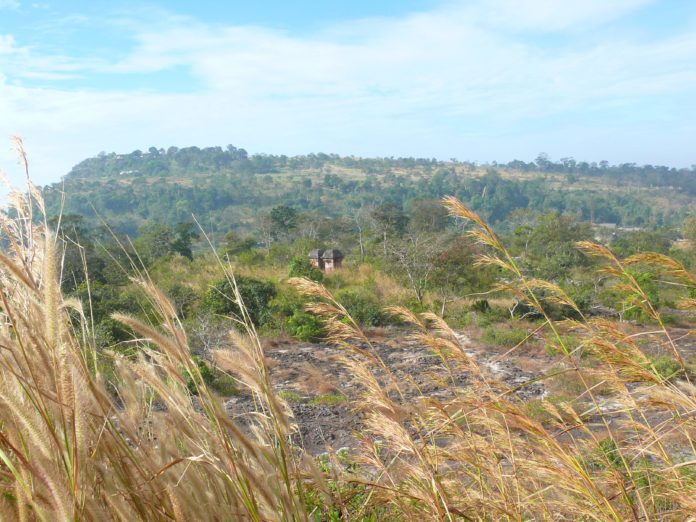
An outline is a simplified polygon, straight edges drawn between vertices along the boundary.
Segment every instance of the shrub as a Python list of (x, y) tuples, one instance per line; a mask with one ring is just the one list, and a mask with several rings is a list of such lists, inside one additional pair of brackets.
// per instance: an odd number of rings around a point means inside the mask
[[(658, 289), (654, 274), (628, 269), (627, 273), (633, 276), (633, 277), (640, 286), (650, 302), (655, 309), (659, 308), (660, 304)], [(624, 315), (625, 319), (632, 319), (641, 322), (643, 322), (649, 319), (649, 315), (643, 307), (642, 299), (639, 295), (631, 293), (624, 300), (624, 305), (627, 309)]]
[(309, 405), (321, 405), (334, 406), (345, 403), (348, 399), (344, 395), (332, 393), (327, 394), (319, 395), (310, 400)]
[[(237, 284), (240, 294), (251, 321), (257, 326), (262, 325), (267, 322), (271, 314), (269, 303), (276, 294), (276, 288), (274, 284), (269, 282), (247, 277), (237, 277)], [(208, 291), (203, 300), (203, 307), (213, 313), (221, 315), (240, 315), (240, 310), (234, 299), (234, 292), (229, 280), (225, 279), (214, 284)]]
[(482, 313), (487, 313), (491, 308), (489, 303), (487, 299), (483, 299), (479, 300), (476, 300), (471, 306), (471, 310), (474, 311)]
[(285, 322), (285, 326), (289, 334), (299, 340), (307, 342), (315, 342), (322, 338), (322, 323), (316, 316), (309, 314), (300, 310), (296, 310)]
[(527, 338), (528, 334), (526, 330), (519, 328), (506, 329), (494, 326), (488, 326), (484, 329), (483, 338), (485, 341), (495, 345), (507, 347), (513, 347), (521, 343)]
[(242, 237), (233, 232), (228, 232), (225, 236), (224, 241), (219, 250), (220, 257), (233, 256), (251, 252), (255, 249), (257, 242), (253, 237)]
[(312, 265), (308, 258), (301, 256), (295, 256), (290, 263), (289, 272), (289, 277), (303, 277), (318, 282), (322, 281), (324, 275), (322, 271), (316, 267)]
[(673, 357), (666, 355), (653, 357), (651, 361), (656, 371), (663, 379), (670, 380), (683, 375), (683, 370), (680, 364)]
[(239, 391), (236, 380), (229, 375), (222, 373), (218, 373), (210, 384), (211, 388), (215, 391), (222, 396), (227, 396), (236, 395)]
[[(192, 356), (192, 361), (195, 362), (203, 380), (206, 385), (210, 385), (214, 380), (214, 373), (213, 371), (204, 360), (197, 356)], [(194, 395), (198, 395), (198, 390), (193, 380), (190, 375), (187, 375), (187, 387), (190, 393)]]
[(248, 250), (236, 254), (236, 258), (238, 263), (245, 266), (253, 266), (262, 264), (265, 259), (265, 257), (260, 251), (256, 250)]
[(550, 336), (547, 340), (545, 347), (547, 355), (552, 356), (563, 354), (563, 349), (561, 345), (561, 342), (569, 352), (571, 352), (578, 356), (582, 357), (586, 354), (582, 349), (577, 350), (581, 343), (577, 337), (571, 334), (560, 334), (560, 341), (554, 336)]
[(166, 293), (175, 308), (178, 317), (182, 319), (190, 315), (193, 310), (198, 299), (198, 296), (192, 288), (178, 283), (174, 283), (167, 289)]
[(374, 296), (359, 290), (345, 290), (337, 293), (337, 299), (346, 309), (355, 321), (362, 326), (378, 326), (386, 323), (386, 317)]

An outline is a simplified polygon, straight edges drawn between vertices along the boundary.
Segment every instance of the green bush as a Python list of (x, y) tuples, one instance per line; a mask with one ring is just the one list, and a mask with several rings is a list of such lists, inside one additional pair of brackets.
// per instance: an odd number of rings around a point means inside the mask
[(246, 253), (253, 252), (256, 247), (257, 242), (255, 238), (251, 237), (243, 237), (238, 235), (234, 232), (228, 232), (225, 236), (222, 244), (219, 250), (220, 257), (224, 258), (228, 256), (230, 257)]
[(499, 346), (513, 347), (521, 343), (527, 338), (528, 334), (526, 330), (519, 328), (505, 329), (494, 326), (488, 326), (484, 329), (483, 338), (486, 342)]
[[(234, 378), (227, 374), (213, 368), (202, 358), (194, 355), (192, 359), (196, 364), (200, 373), (204, 383), (211, 389), (223, 396), (228, 396), (238, 394), (238, 389), (237, 384)], [(192, 395), (197, 395), (198, 391), (191, 376), (187, 375), (187, 388)]]
[(178, 317), (182, 319), (189, 316), (194, 309), (199, 297), (192, 288), (178, 283), (174, 283), (165, 292), (168, 297), (174, 306)]
[(318, 282), (324, 281), (323, 280), (324, 273), (316, 267), (312, 265), (309, 259), (303, 256), (295, 256), (290, 263), (289, 272), (289, 277), (303, 277)]
[[(197, 356), (192, 356), (192, 359), (196, 364), (203, 380), (206, 385), (211, 385), (214, 380), (214, 372), (207, 364), (204, 360)], [(187, 377), (187, 387), (190, 393), (197, 396), (198, 390), (193, 379), (189, 374)]]
[(300, 310), (296, 310), (285, 322), (285, 326), (289, 334), (301, 341), (310, 342), (315, 342), (321, 339), (323, 331), (322, 324), (318, 318), (310, 314)]
[[(326, 288), (333, 290), (340, 290), (348, 285), (345, 275), (340, 271), (335, 271), (328, 276), (324, 278), (323, 283)], [(363, 286), (368, 287), (370, 282), (366, 282)]]
[(550, 356), (554, 356), (563, 353), (563, 347), (561, 346), (561, 342), (569, 352), (571, 352), (581, 357), (585, 356), (585, 352), (581, 350), (577, 350), (580, 344), (580, 340), (575, 336), (571, 334), (560, 334), (560, 341), (554, 336), (549, 337), (545, 346), (546, 353)]
[(280, 291), (269, 304), (272, 313), (275, 318), (281, 319), (280, 324), (282, 325), (286, 319), (295, 313), (295, 311), (303, 311), (306, 301), (297, 291), (289, 287), (283, 286)]
[(362, 326), (378, 326), (386, 323), (386, 316), (382, 311), (375, 297), (364, 291), (351, 289), (338, 292), (336, 296), (338, 301), (343, 305), (354, 320)]
[(345, 403), (348, 401), (347, 397), (343, 395), (334, 393), (327, 394), (319, 395), (309, 401), (309, 404), (314, 406), (319, 405), (334, 406)]
[(665, 379), (670, 380), (683, 375), (683, 370), (679, 362), (669, 355), (663, 355), (651, 358), (652, 364), (659, 376)]
[(507, 308), (499, 306), (488, 306), (487, 308), (483, 308), (484, 312), (472, 310), (471, 315), (472, 315), (471, 320), (479, 326), (483, 327), (502, 322), (507, 323), (510, 319), (510, 314)]
[[(656, 279), (654, 274), (647, 272), (641, 272), (636, 270), (628, 269), (627, 272), (630, 273), (643, 290), (653, 308), (658, 309), (661, 305)], [(629, 307), (624, 315), (624, 319), (630, 319), (642, 322), (650, 319), (649, 315), (641, 305), (642, 297), (637, 294), (630, 294), (624, 300), (624, 306)]]
[(236, 258), (238, 263), (245, 266), (255, 266), (260, 265), (265, 261), (265, 257), (260, 251), (256, 250), (248, 250), (236, 254)]
[(474, 311), (482, 313), (486, 313), (490, 311), (491, 307), (487, 299), (480, 299), (482, 300), (477, 300), (472, 303), (471, 308), (472, 311)]
[(215, 377), (211, 383), (210, 382), (210, 387), (221, 396), (227, 396), (236, 395), (239, 391), (236, 380), (232, 377), (228, 375), (223, 373), (218, 373)]
[[(265, 324), (271, 316), (270, 303), (277, 293), (275, 285), (269, 282), (247, 277), (237, 277), (237, 284), (241, 297), (251, 320), (257, 326)], [(203, 307), (214, 314), (223, 315), (234, 315), (239, 316), (241, 312), (234, 300), (234, 292), (229, 280), (225, 279), (214, 284), (206, 293), (203, 300)]]

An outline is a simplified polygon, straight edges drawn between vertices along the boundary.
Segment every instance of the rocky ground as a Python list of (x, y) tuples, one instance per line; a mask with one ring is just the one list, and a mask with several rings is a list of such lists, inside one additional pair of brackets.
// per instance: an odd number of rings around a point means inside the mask
[[(299, 431), (298, 442), (311, 453), (316, 454), (327, 450), (353, 446), (355, 442), (354, 433), (360, 429), (361, 423), (360, 415), (351, 409), (348, 398), (356, 398), (359, 388), (340, 360), (341, 348), (322, 343), (302, 343), (294, 341), (270, 341), (266, 348), (266, 355), (274, 386), (291, 406)], [(448, 392), (445, 386), (439, 387), (433, 383), (431, 372), (440, 370), (439, 359), (429, 348), (408, 339), (407, 331), (395, 329), (376, 333), (370, 340), (378, 355), (401, 382), (406, 383), (407, 397), (418, 388), (425, 394), (445, 396)], [(465, 346), (467, 353), (509, 387), (516, 390), (516, 395), (525, 400), (540, 397), (545, 393), (544, 386), (538, 382), (519, 387), (538, 375), (533, 372), (524, 370), (511, 359), (500, 359), (500, 350), (472, 343), (465, 333), (460, 333), (460, 342)], [(254, 408), (251, 397), (241, 393), (225, 402), (231, 416), (241, 418)], [(456, 372), (449, 380), (457, 386), (466, 386), (469, 376), (464, 372)]]
[[(354, 435), (361, 427), (361, 416), (350, 408), (349, 399), (358, 397), (358, 386), (340, 361), (341, 349), (321, 342), (316, 344), (274, 340), (266, 343), (266, 355), (274, 386), (290, 405), (299, 430), (297, 442), (312, 454), (354, 446), (356, 442)], [(543, 344), (538, 341), (509, 353), (508, 349), (487, 345), (477, 338), (476, 332), (458, 332), (458, 337), (466, 352), (524, 401), (532, 401), (560, 393), (559, 386), (573, 383), (533, 382), (526, 385), (561, 362), (544, 351)], [(376, 352), (401, 382), (406, 383), (407, 396), (418, 388), (426, 395), (447, 396), (447, 386), (439, 387), (433, 383), (432, 373), (440, 367), (438, 358), (429, 348), (410, 339), (406, 331), (397, 328), (371, 332), (371, 341)], [(230, 415), (243, 421), (246, 414), (254, 409), (251, 397), (241, 394), (227, 400), (226, 405)], [(675, 329), (672, 334), (680, 351), (688, 358), (696, 357), (696, 338), (685, 329)], [(647, 352), (654, 356), (666, 353), (671, 349), (657, 334), (651, 334), (645, 330), (641, 344)], [(602, 409), (609, 413), (614, 407), (613, 397), (598, 392)], [(464, 372), (455, 373), (448, 380), (458, 386), (466, 387), (469, 376)], [(567, 392), (573, 396), (573, 389)]]

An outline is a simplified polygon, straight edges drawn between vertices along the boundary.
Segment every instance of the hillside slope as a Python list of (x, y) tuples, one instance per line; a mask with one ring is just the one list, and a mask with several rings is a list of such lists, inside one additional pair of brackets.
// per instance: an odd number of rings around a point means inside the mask
[(679, 222), (696, 201), (696, 171), (687, 169), (678, 170), (665, 167), (579, 163), (566, 159), (554, 164), (542, 155), (534, 162), (513, 161), (507, 164), (478, 166), (471, 163), (408, 158), (384, 158), (368, 159), (322, 154), (292, 157), (247, 154), (246, 150), (230, 147), (151, 149), (147, 152), (135, 151), (129, 154), (101, 154), (77, 164), (62, 182), (44, 188), (49, 214), (59, 213), (63, 191), (65, 195), (64, 212), (93, 216), (95, 212), (120, 232), (133, 233), (147, 220), (171, 224), (191, 220), (192, 215), (215, 231), (252, 228), (262, 214), (280, 203), (306, 211), (316, 211), (329, 216), (349, 215), (355, 208), (388, 202), (403, 206), (413, 199), (455, 195), (494, 224), (500, 224), (517, 208), (527, 208), (537, 211), (558, 210), (586, 221), (618, 223), (629, 226), (657, 226)]

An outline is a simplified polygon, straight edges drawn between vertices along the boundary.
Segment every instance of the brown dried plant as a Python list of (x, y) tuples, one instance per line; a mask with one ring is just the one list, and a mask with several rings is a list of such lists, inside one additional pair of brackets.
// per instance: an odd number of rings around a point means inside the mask
[(187, 337), (170, 302), (146, 277), (137, 280), (162, 321), (154, 326), (117, 313), (113, 316), (134, 331), (141, 349), (135, 359), (111, 354), (115, 375), (108, 383), (94, 365), (96, 354), (88, 333), (89, 325), (79, 304), (63, 299), (58, 282), (58, 258), (55, 235), (31, 214), (42, 207), (38, 190), (11, 194), (12, 216), (0, 212), (0, 230), (5, 247), (0, 259), (0, 341), (2, 348), (0, 352), (0, 488), (0, 519), (5, 520), (306, 520), (303, 477), (314, 472), (297, 449), (289, 446), (292, 427), (287, 406), (272, 392), (258, 337), (246, 314), (241, 319), (243, 333), (235, 333), (228, 348), (221, 347), (215, 354), (219, 366), (235, 375), (256, 400), (257, 408), (241, 423), (232, 421), (221, 400), (207, 387), (188, 348)]
[[(541, 376), (537, 382), (569, 371), (577, 375), (584, 388), (577, 400), (557, 404), (541, 401), (551, 420), (542, 424), (531, 415), (524, 402), (470, 355), (459, 337), (442, 319), (430, 313), (418, 314), (400, 307), (387, 310), (414, 328), (412, 339), (430, 348), (441, 363), (425, 374), (431, 380), (415, 384), (405, 375), (389, 375), (369, 341), (326, 289), (308, 281), (294, 281), (295, 286), (314, 301), (307, 309), (323, 317), (328, 326), (329, 340), (345, 348), (344, 364), (364, 392), (355, 404), (365, 417), (362, 449), (357, 458), (360, 466), (342, 480), (369, 485), (371, 494), (364, 506), (389, 506), (407, 519), (458, 520), (685, 520), (694, 513), (696, 487), (694, 433), (695, 389), (687, 379), (675, 383), (661, 376), (628, 333), (617, 322), (585, 318), (571, 298), (556, 285), (526, 276), (489, 226), (457, 200), (447, 197), (444, 202), (453, 216), (474, 223), (468, 235), (488, 249), (478, 262), (502, 267), (508, 279), (499, 289), (509, 292), (538, 311), (550, 336), (562, 350), (566, 371)], [(623, 282), (626, 290), (640, 296), (669, 341), (669, 333), (642, 288), (624, 267), (638, 260), (632, 258), (622, 263), (605, 247), (586, 243), (579, 245), (583, 250), (604, 257), (612, 274)], [(547, 312), (548, 303), (566, 305), (581, 318), (566, 325), (583, 334), (582, 344), (591, 355), (582, 360)], [(642, 261), (661, 262), (674, 276), (691, 277), (683, 268), (656, 257), (643, 256)], [(597, 395), (596, 381), (611, 389), (613, 408), (606, 408), (606, 399)], [(456, 380), (462, 373), (469, 377), (465, 385)]]

